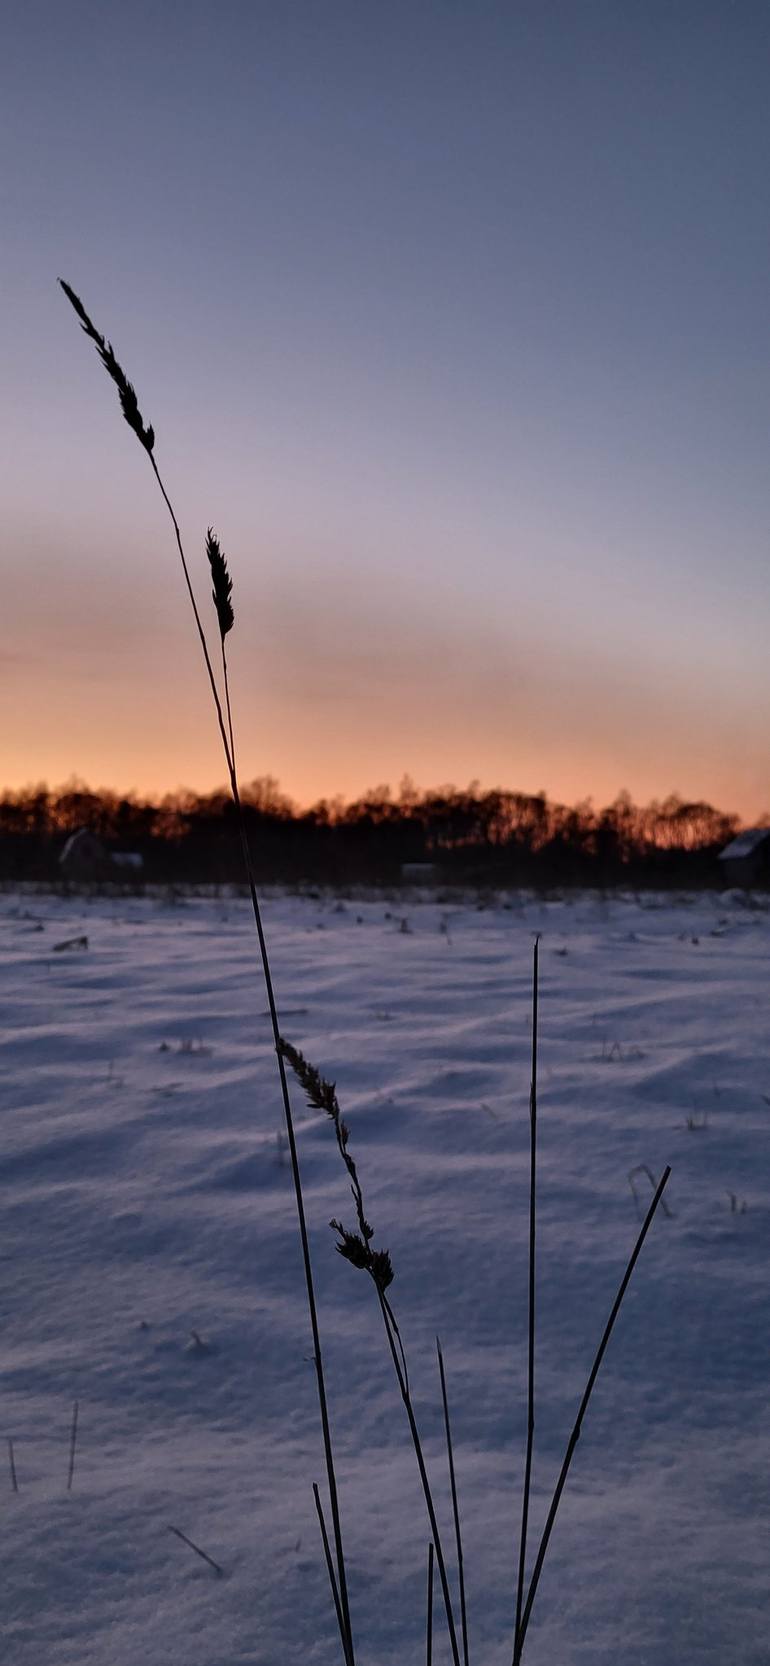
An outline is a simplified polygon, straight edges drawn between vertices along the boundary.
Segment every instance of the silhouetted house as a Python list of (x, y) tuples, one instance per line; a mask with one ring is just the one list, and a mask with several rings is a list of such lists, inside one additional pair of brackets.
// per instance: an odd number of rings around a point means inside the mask
[(87, 828), (81, 828), (69, 836), (59, 856), (59, 866), (66, 879), (81, 880), (95, 879), (103, 870), (107, 861), (105, 850), (101, 840)]
[(770, 883), (770, 827), (746, 829), (736, 837), (720, 852), (718, 860), (721, 864), (724, 877), (729, 884), (737, 886)]
[(124, 876), (126, 880), (142, 873), (144, 866), (144, 859), (141, 853), (125, 852), (108, 852), (99, 837), (86, 828), (80, 828), (68, 838), (59, 856), (60, 870), (66, 878), (76, 881), (101, 880)]

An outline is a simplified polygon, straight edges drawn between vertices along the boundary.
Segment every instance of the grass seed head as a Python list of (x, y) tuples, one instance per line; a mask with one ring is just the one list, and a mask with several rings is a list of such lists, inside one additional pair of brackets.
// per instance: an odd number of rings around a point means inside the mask
[(392, 1281), (394, 1274), (389, 1252), (371, 1248), (374, 1231), (365, 1214), (363, 1194), (356, 1165), (348, 1149), (349, 1129), (342, 1119), (335, 1084), (323, 1077), (318, 1069), (300, 1051), (284, 1038), (279, 1037), (278, 1049), (305, 1091), (310, 1106), (326, 1112), (333, 1121), (339, 1151), (348, 1173), (359, 1226), (359, 1233), (349, 1231), (336, 1219), (329, 1224), (341, 1240), (336, 1246), (340, 1254), (353, 1265), (369, 1273), (381, 1295)]
[(394, 1274), (388, 1250), (372, 1250), (360, 1235), (345, 1228), (341, 1222), (333, 1219), (329, 1226), (337, 1233), (340, 1239), (336, 1247), (341, 1256), (358, 1269), (369, 1273), (379, 1291), (383, 1293), (393, 1281)]
[(217, 615), (221, 637), (224, 638), (232, 628), (234, 623), (234, 614), (232, 604), (232, 579), (229, 573), (226, 560), (218, 539), (212, 528), (207, 529), (206, 550), (211, 572), (213, 584), (212, 595)]
[(339, 1253), (353, 1265), (361, 1270), (368, 1271), (370, 1258), (368, 1250), (363, 1240), (358, 1234), (347, 1229), (337, 1219), (332, 1219), (329, 1224), (332, 1230), (339, 1235), (340, 1241), (336, 1246)]
[(145, 425), (139, 410), (136, 392), (116, 359), (112, 346), (96, 329), (79, 297), (65, 280), (59, 279), (60, 285), (75, 311), (86, 334), (94, 343), (105, 369), (117, 387), (122, 411), (125, 419), (147, 452), (152, 455), (155, 437), (152, 425)]
[(394, 1277), (394, 1273), (389, 1252), (385, 1250), (375, 1250), (370, 1252), (371, 1260), (369, 1271), (378, 1289), (383, 1293), (392, 1282)]

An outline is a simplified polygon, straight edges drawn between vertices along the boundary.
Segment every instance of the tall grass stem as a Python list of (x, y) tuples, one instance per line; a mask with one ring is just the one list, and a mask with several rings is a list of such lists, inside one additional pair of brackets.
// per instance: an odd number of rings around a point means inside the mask
[(436, 1559), (447, 1618), (450, 1644), (454, 1666), (460, 1666), (460, 1657), (446, 1565), (431, 1488), (408, 1383), (403, 1371), (394, 1334), (394, 1325), (388, 1303), (382, 1292), (378, 1291), (383, 1320), (399, 1387), (406, 1412), (426, 1504), (435, 1550)]
[(650, 1206), (623, 1276), (597, 1351), (569, 1440), (539, 1547), (529, 1586), (518, 1638), (519, 1653), (520, 1657), (551, 1534), (573, 1455), (579, 1439), (583, 1420), (610, 1337), (637, 1260), (671, 1172), (670, 1166), (666, 1166)]
[(461, 1629), (464, 1666), (469, 1666), (469, 1650), (463, 1550), (451, 1430), (443, 1355), (438, 1335), (436, 1341), (444, 1418), (456, 1543), (460, 1607)]
[(339, 1591), (318, 1485), (314, 1481), (313, 1491), (320, 1529), (324, 1554), (330, 1583), (331, 1592), (338, 1624), (344, 1654), (347, 1650), (347, 1642), (344, 1619), (341, 1606)]
[(524, 1585), (535, 1424), (536, 1268), (536, 1183), (537, 1113), (538, 1015), (539, 980), (539, 937), (536, 935), (533, 951), (531, 1068), (530, 1102), (530, 1166), (529, 1199), (527, 1392), (527, 1429), (515, 1621), (513, 1666), (519, 1666), (522, 1642), (520, 1638)]
[(299, 1166), (286, 1074), (279, 1047), (280, 1033), (268, 954), (236, 773), (223, 632), (233, 624), (226, 570), (223, 563), (230, 620), (225, 626), (221, 606), (214, 595), (221, 631), (227, 707), (227, 725), (185, 553), (179, 524), (154, 456), (155, 435), (152, 426), (145, 426), (139, 412), (135, 391), (116, 360), (112, 347), (96, 330), (79, 298), (67, 283), (60, 279), (61, 286), (74, 309), (87, 336), (94, 342), (103, 364), (118, 389), (123, 414), (145, 450), (172, 523), (175, 539), (208, 677), (234, 801), (263, 968), (281, 1088), (293, 1176), (312, 1334), (320, 1411), (337, 1562), (341, 1606), (345, 1624), (345, 1666), (355, 1666), (340, 1517), (311, 1262)]
[(434, 1547), (431, 1540), (428, 1547), (427, 1599), (426, 1618), (426, 1666), (432, 1666), (433, 1652), (433, 1594), (434, 1572)]
[(233, 773), (236, 774), (236, 755), (230, 695), (229, 680), (225, 642), (224, 634), (221, 639), (221, 651), (222, 659), (223, 681), (225, 696), (228, 734)]

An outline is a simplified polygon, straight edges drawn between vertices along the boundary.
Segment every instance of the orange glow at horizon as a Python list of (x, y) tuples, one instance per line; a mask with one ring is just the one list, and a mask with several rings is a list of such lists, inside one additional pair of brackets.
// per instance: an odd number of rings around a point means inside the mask
[[(605, 759), (552, 758), (544, 769), (541, 757), (522, 755), (518, 766), (501, 769), (478, 759), (477, 766), (443, 768), (429, 754), (422, 765), (418, 754), (389, 768), (385, 758), (380, 768), (372, 755), (357, 760), (345, 755), (335, 765), (329, 753), (328, 765), (309, 760), (302, 770), (300, 748), (296, 748), (300, 767), (293, 773), (252, 756), (246, 747), (238, 771), (243, 784), (268, 777), (298, 809), (307, 809), (323, 800), (351, 802), (383, 787), (395, 798), (405, 778), (420, 792), (450, 786), (461, 789), (474, 785), (479, 791), (505, 789), (533, 795), (543, 793), (551, 801), (571, 806), (590, 799), (598, 809), (610, 804), (625, 790), (639, 806), (674, 794), (691, 801), (704, 801), (750, 824), (769, 813), (770, 790), (763, 797), (761, 784), (754, 789), (727, 773), (722, 782), (711, 773), (705, 789), (683, 783), (681, 772), (667, 780), (641, 770), (613, 774)], [(142, 761), (130, 748), (124, 761), (117, 757), (105, 763), (105, 753), (84, 747), (79, 761), (52, 748), (48, 756), (41, 750), (40, 767), (30, 770), (11, 748), (4, 763), (0, 792), (16, 792), (35, 787), (60, 789), (75, 781), (94, 791), (101, 790), (153, 801), (182, 790), (202, 794), (227, 789), (225, 768), (212, 765), (208, 747), (197, 761), (191, 748), (183, 772), (175, 771), (166, 751), (142, 747)]]
[[(770, 807), (768, 746), (758, 717), (752, 727), (739, 710), (689, 692), (683, 681), (635, 672), (611, 655), (593, 660), (570, 644), (509, 645), (501, 636), (416, 611), (409, 621), (382, 597), (352, 602), (326, 590), (301, 607), (275, 595), (264, 619), (247, 607), (234, 633), (230, 657), (241, 780), (269, 776), (299, 806), (340, 796), (347, 801), (386, 783), (395, 794), (405, 774), (420, 788), (478, 782), (574, 803), (589, 797), (601, 806), (626, 789), (639, 804), (677, 792), (687, 799), (704, 799), (751, 822)], [(224, 785), (225, 775), (216, 726), (193, 636), (176, 612), (152, 621), (128, 605), (95, 633), (88, 615), (59, 597), (36, 629), (37, 653), (7, 655), (0, 665), (4, 709), (15, 714), (0, 757), (0, 788), (16, 789), (40, 782), (56, 787), (74, 776), (91, 786), (155, 797), (181, 787), (205, 792)]]

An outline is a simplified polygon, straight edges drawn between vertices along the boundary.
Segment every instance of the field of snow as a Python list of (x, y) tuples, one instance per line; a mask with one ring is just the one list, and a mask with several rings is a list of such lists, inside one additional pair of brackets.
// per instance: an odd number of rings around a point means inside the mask
[[(537, 1400), (531, 1543), (534, 1547), (598, 1339), (651, 1192), (637, 1165), (674, 1168), (608, 1351), (573, 1464), (527, 1636), (525, 1666), (767, 1666), (770, 1553), (770, 1029), (770, 913), (732, 893), (724, 897), (455, 900), (269, 896), (265, 911), (283, 1032), (336, 1081), (377, 1238), (394, 1260), (393, 1304), (401, 1326), (448, 1552), (454, 1548), (434, 1346), (439, 1331), (445, 1354), (464, 1530), (472, 1666), (509, 1666), (525, 1429), (529, 1026), (532, 938), (542, 932)], [(337, 1666), (340, 1655), (310, 1487), (324, 1472), (295, 1209), (251, 914), (242, 899), (70, 898), (5, 893), (0, 899), (0, 1111), (2, 1115), (2, 1627), (5, 1666)], [(328, 1219), (353, 1213), (331, 1125), (292, 1092), (312, 1238), (359, 1666), (403, 1666), (424, 1660), (425, 1509), (371, 1283), (336, 1255)], [(222, 1566), (221, 1577), (167, 1528), (183, 1531)], [(80, 1412), (72, 1487), (66, 1489), (74, 1401)], [(437, 1593), (435, 1661), (449, 1659)], [(19, 1492), (13, 1492), (6, 1438), (12, 1438)]]

